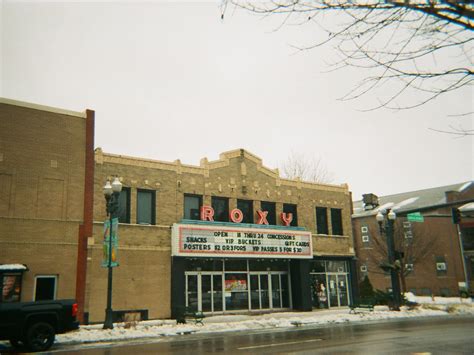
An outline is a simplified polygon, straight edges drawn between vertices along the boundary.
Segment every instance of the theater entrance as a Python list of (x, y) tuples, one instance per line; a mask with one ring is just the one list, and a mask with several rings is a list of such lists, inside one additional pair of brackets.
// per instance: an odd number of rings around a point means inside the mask
[(185, 287), (186, 301), (186, 306), (194, 311), (200, 311), (208, 313), (222, 313), (232, 311), (246, 311), (269, 310), (287, 308), (291, 308), (291, 302), (289, 273), (286, 271), (267, 271), (251, 272), (253, 271), (241, 272), (231, 271), (227, 272), (205, 271), (186, 271), (185, 275), (186, 289)]

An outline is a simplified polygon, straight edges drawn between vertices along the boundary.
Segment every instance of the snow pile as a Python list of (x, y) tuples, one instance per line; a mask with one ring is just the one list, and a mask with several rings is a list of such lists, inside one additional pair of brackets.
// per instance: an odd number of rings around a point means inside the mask
[(387, 306), (376, 306), (373, 312), (366, 310), (351, 315), (348, 308), (341, 308), (326, 310), (316, 310), (312, 312), (283, 312), (255, 315), (248, 314), (244, 315), (221, 315), (206, 317), (203, 325), (197, 325), (190, 319), (187, 324), (176, 324), (176, 320), (157, 320), (137, 322), (136, 324), (118, 323), (114, 324), (114, 330), (102, 330), (102, 324), (82, 326), (78, 331), (57, 335), (57, 343), (66, 344), (88, 343), (140, 339), (152, 339), (157, 340), (161, 337), (195, 333), (207, 333), (284, 328), (308, 325), (327, 325), (340, 323), (373, 321), (390, 319), (465, 314), (474, 315), (474, 305), (471, 299), (433, 297), (418, 297), (411, 294), (405, 294), (408, 301), (419, 304), (419, 306), (411, 308), (404, 306), (400, 312), (390, 311)]
[(405, 297), (410, 301), (420, 305), (412, 309), (403, 306), (400, 312), (390, 311), (387, 306), (376, 306), (373, 312), (363, 311), (351, 315), (348, 308), (342, 308), (326, 310), (316, 310), (312, 312), (284, 312), (256, 315), (220, 315), (204, 318), (204, 325), (197, 325), (190, 319), (187, 324), (178, 324), (173, 320), (164, 320), (142, 321), (127, 329), (125, 323), (118, 323), (113, 330), (103, 330), (101, 325), (82, 326), (78, 331), (57, 336), (57, 342), (64, 344), (82, 343), (145, 338), (152, 338), (156, 339), (160, 337), (196, 333), (207, 333), (284, 328), (308, 325), (317, 325), (384, 320), (398, 318), (408, 318), (432, 316), (440, 316), (452, 314), (469, 314), (474, 315), (474, 305), (470, 299), (431, 297), (419, 297), (409, 293)]

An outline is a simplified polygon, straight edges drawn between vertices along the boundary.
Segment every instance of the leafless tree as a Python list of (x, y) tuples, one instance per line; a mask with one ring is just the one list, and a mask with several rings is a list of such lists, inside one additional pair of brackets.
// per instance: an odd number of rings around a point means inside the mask
[[(368, 70), (368, 75), (341, 99), (346, 100), (358, 98), (367, 93), (375, 94), (379, 102), (368, 110), (384, 107), (397, 110), (418, 107), (446, 93), (455, 91), (473, 85), (474, 0), (272, 0), (268, 1), (250, 0), (224, 0), (223, 16), (229, 3), (264, 16), (275, 15), (282, 15), (282, 24), (314, 24), (326, 32), (326, 38), (306, 46), (298, 47), (299, 50), (309, 50), (331, 42), (336, 49), (340, 58), (331, 63), (334, 69), (349, 66)], [(327, 16), (330, 12), (337, 16)], [(470, 96), (465, 100), (473, 100)]]
[(327, 168), (321, 159), (313, 156), (309, 156), (299, 153), (292, 152), (284, 162), (279, 166), (283, 177), (290, 179), (294, 179), (298, 178), (305, 181), (320, 183), (329, 183), (333, 181), (333, 175)]
[[(438, 247), (437, 236), (429, 227), (418, 223), (413, 223), (409, 226), (398, 218), (394, 225), (394, 240), (395, 250), (400, 254), (397, 256), (399, 261), (396, 264), (401, 283), (402, 293), (407, 291), (405, 278), (415, 269), (417, 264), (424, 260), (428, 255), (433, 254)], [(388, 258), (388, 253), (386, 235), (380, 234), (378, 230), (371, 230), (371, 251), (368, 257), (367, 262), (370, 272), (377, 273), (383, 273), (380, 265), (387, 262)]]

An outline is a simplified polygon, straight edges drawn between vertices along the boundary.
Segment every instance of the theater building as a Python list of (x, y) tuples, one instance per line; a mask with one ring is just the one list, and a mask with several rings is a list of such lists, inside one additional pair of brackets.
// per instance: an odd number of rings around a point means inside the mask
[(107, 294), (107, 268), (103, 266), (104, 244), (104, 223), (107, 219), (103, 185), (116, 176), (124, 186), (120, 194), (119, 210), (117, 267), (113, 269), (112, 305), (115, 321), (130, 312), (142, 319), (174, 317), (178, 309), (186, 306), (210, 315), (234, 312), (269, 312), (290, 309), (308, 311), (313, 309), (346, 306), (353, 297), (355, 260), (351, 222), (351, 195), (347, 185), (320, 184), (280, 178), (278, 171), (265, 167), (260, 158), (243, 149), (222, 153), (217, 161), (201, 160), (199, 165), (184, 165), (179, 160), (168, 162), (104, 153), (100, 148), (94, 149), (94, 111), (76, 112), (0, 98), (0, 280), (2, 287), (1, 303), (66, 298), (76, 298), (79, 304), (80, 317), (85, 323), (104, 322)]
[(186, 306), (210, 314), (236, 312), (254, 312), (294, 309), (307, 311), (316, 308), (347, 306), (352, 296), (353, 272), (355, 266), (351, 222), (351, 195), (346, 185), (329, 185), (282, 179), (277, 171), (263, 166), (261, 159), (246, 150), (240, 149), (222, 153), (217, 161), (202, 159), (199, 166), (185, 165), (178, 161), (166, 162), (109, 154), (98, 148), (95, 154), (94, 234), (89, 243), (86, 311), (90, 322), (103, 320), (105, 304), (106, 284), (105, 274), (100, 266), (102, 258), (103, 222), (106, 218), (106, 208), (102, 188), (106, 181), (118, 177), (124, 186), (120, 195), (118, 267), (114, 269), (114, 286), (113, 307), (117, 317), (126, 312), (139, 313), (141, 318), (166, 318), (174, 316), (178, 308)]

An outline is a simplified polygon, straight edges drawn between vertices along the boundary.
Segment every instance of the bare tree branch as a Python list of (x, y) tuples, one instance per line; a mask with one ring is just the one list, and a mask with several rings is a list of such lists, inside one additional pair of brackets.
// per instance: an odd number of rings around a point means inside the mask
[(333, 174), (329, 172), (320, 158), (312, 157), (308, 157), (303, 154), (299, 154), (292, 152), (285, 161), (281, 164), (280, 169), (283, 177), (290, 179), (296, 179), (298, 178), (305, 181), (320, 183), (330, 183), (333, 179)]
[[(328, 34), (325, 39), (305, 46), (294, 46), (301, 51), (310, 50), (331, 43), (340, 55), (340, 59), (331, 65), (335, 69), (350, 66), (368, 70), (371, 74), (360, 82), (348, 93), (340, 99), (345, 100), (353, 100), (373, 92), (378, 96), (379, 103), (369, 110), (384, 108), (395, 110), (414, 108), (425, 104), (449, 92), (472, 86), (474, 82), (473, 44), (474, 40), (474, 1), (468, 0), (273, 0), (269, 1), (247, 0), (224, 0), (224, 4), (231, 3), (236, 6), (264, 16), (285, 15), (284, 24), (315, 24)], [(326, 17), (321, 15), (332, 12), (338, 17)]]

